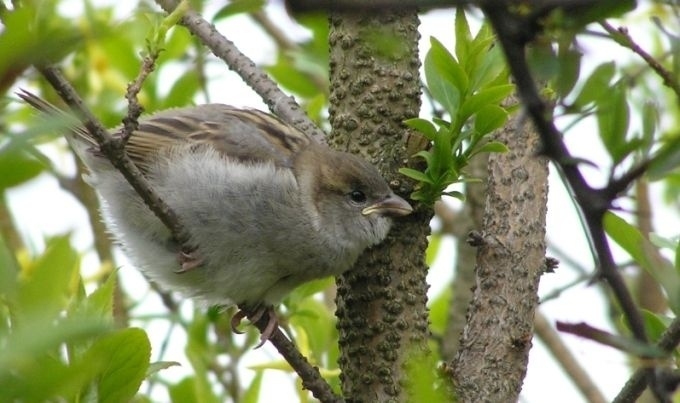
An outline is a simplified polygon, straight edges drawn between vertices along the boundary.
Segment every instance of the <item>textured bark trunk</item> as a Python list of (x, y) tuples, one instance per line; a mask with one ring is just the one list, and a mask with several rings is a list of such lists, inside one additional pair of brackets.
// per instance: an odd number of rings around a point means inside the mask
[(545, 227), (548, 169), (546, 159), (537, 157), (540, 142), (532, 126), (520, 127), (517, 115), (498, 134), (497, 139), (508, 146), (509, 152), (502, 154), (491, 154), (489, 158), (489, 174), (484, 226), (480, 237), (476, 268), (477, 280), (458, 354), (452, 364), (459, 400), (463, 402), (510, 402), (517, 401), (526, 371), (529, 350), (532, 344), (534, 314), (538, 301), (537, 292), (539, 280), (545, 265)]
[[(417, 207), (412, 215), (398, 220), (386, 242), (364, 254), (354, 269), (338, 279), (337, 313), (339, 320), (341, 377), (343, 393), (347, 401), (359, 402), (407, 401), (403, 368), (410, 354), (427, 351), (428, 319), (426, 304), (426, 269), (423, 257), (427, 242), (431, 212)], [(419, 21), (415, 13), (384, 12), (380, 14), (333, 15), (331, 19), (330, 44), (331, 75), (330, 118), (333, 130), (329, 143), (336, 148), (361, 154), (378, 166), (395, 190), (406, 197), (412, 189), (410, 182), (396, 172), (407, 160), (404, 144), (407, 132), (401, 121), (418, 115), (420, 104), (419, 60), (417, 46)]]

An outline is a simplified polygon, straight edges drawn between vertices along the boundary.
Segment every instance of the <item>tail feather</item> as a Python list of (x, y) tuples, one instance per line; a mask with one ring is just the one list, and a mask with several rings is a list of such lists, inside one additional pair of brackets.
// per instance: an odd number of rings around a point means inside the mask
[[(67, 140), (71, 143), (71, 138), (75, 138), (78, 142), (87, 144), (88, 147), (99, 148), (98, 144), (90, 134), (73, 115), (62, 109), (54, 105), (25, 89), (19, 89), (21, 90), (15, 94), (28, 104), (37, 110), (47, 115), (52, 116), (61, 117), (73, 122), (71, 129), (72, 136), (67, 136)], [(74, 148), (80, 149), (83, 146), (79, 146)]]

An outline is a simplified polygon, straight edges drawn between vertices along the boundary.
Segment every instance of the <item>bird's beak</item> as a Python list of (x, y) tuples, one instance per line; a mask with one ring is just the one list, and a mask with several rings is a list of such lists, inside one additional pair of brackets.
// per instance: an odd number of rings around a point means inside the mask
[(376, 213), (381, 215), (390, 216), (404, 216), (410, 214), (413, 210), (410, 204), (400, 197), (394, 194), (392, 194), (384, 199), (372, 205), (367, 207), (362, 210), (362, 215), (368, 215)]

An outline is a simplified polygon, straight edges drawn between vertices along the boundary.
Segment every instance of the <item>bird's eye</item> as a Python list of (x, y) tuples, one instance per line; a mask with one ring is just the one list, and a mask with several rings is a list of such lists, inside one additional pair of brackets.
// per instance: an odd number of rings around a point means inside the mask
[(366, 202), (367, 198), (364, 192), (363, 192), (359, 190), (354, 190), (349, 193), (350, 200), (355, 203), (358, 204), (362, 204)]

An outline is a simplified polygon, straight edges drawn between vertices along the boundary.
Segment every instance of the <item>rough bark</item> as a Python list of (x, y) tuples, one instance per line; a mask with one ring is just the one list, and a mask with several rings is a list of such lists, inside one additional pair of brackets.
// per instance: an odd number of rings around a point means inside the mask
[(547, 193), (547, 160), (537, 157), (540, 143), (534, 130), (519, 124), (515, 118), (498, 135), (498, 139), (507, 145), (511, 151), (503, 154), (492, 154), (489, 159), (489, 180), (483, 231), (480, 235), (476, 269), (477, 280), (458, 354), (451, 365), (460, 402), (506, 402), (517, 401), (526, 370), (529, 352), (532, 342), (534, 313), (538, 302), (537, 293), (538, 283), (545, 264), (545, 224)]
[[(362, 402), (407, 401), (403, 368), (410, 354), (427, 351), (428, 325), (426, 302), (426, 269), (423, 259), (431, 212), (418, 207), (413, 214), (397, 221), (386, 242), (364, 254), (354, 269), (338, 279), (337, 313), (339, 333), (341, 378), (343, 393), (347, 401)], [(420, 103), (417, 14), (409, 12), (398, 13), (385, 12), (378, 14), (332, 15), (330, 20), (331, 76), (330, 119), (333, 129), (329, 142), (336, 148), (361, 154), (378, 166), (397, 193), (407, 197), (412, 185), (396, 171), (407, 159), (404, 142), (407, 133), (401, 121), (418, 115)]]

